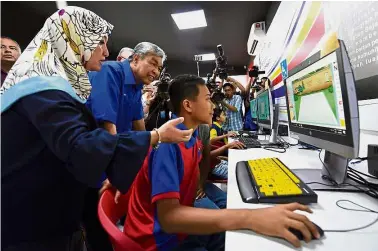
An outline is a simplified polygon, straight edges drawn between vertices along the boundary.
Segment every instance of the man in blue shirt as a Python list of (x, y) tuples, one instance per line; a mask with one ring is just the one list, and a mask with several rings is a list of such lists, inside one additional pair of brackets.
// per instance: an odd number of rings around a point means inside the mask
[[(92, 87), (91, 94), (86, 104), (101, 127), (102, 127), (112, 134), (123, 133), (133, 130), (138, 131), (145, 131), (144, 116), (143, 108), (141, 98), (143, 86), (148, 85), (153, 81), (159, 77), (161, 67), (162, 63), (165, 59), (165, 54), (163, 50), (154, 44), (147, 42), (142, 42), (135, 47), (132, 56), (129, 56), (127, 60), (119, 61), (109, 61), (102, 64), (101, 71), (88, 73)], [(97, 189), (93, 188), (88, 190), (85, 201), (84, 214), (83, 222), (86, 229), (86, 236), (90, 245), (90, 251), (108, 251), (112, 250), (108, 237), (98, 221), (97, 213), (98, 195), (101, 184), (99, 181)], [(103, 173), (102, 181), (105, 180), (103, 184), (110, 183), (106, 178), (105, 173)]]
[(87, 102), (87, 106), (91, 111), (100, 125), (113, 134), (134, 130), (145, 130), (143, 108), (141, 98), (143, 85), (148, 85), (153, 81), (159, 77), (162, 64), (165, 59), (165, 54), (163, 50), (156, 45), (148, 42), (141, 42), (134, 49), (134, 54), (127, 60), (121, 62), (115, 61), (104, 62), (100, 72), (90, 72), (89, 76), (92, 87), (91, 95)]
[(222, 101), (222, 104), (226, 109), (227, 120), (223, 128), (226, 131), (237, 131), (242, 130), (243, 126), (243, 121), (241, 112), (242, 110), (242, 99), (240, 95), (236, 95), (234, 94), (235, 90), (235, 87), (230, 83), (225, 83), (223, 86), (224, 94), (225, 92), (226, 99)]

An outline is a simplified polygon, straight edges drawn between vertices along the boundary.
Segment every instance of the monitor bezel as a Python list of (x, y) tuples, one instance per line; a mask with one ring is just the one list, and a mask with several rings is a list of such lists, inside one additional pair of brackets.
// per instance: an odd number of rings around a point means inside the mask
[[(271, 93), (269, 88), (265, 90), (260, 92), (256, 98), (257, 100), (263, 93), (267, 92), (268, 93), (269, 109), (269, 120), (263, 120), (259, 118), (259, 116), (257, 116), (258, 118), (258, 126), (260, 126), (267, 129), (271, 129), (272, 115), (272, 98)], [(257, 104), (257, 111), (259, 111), (258, 101)]]
[(254, 99), (250, 100), (250, 104), (251, 110), (250, 108), (252, 122), (257, 123), (258, 121), (258, 116), (255, 117), (257, 118), (253, 118), (252, 113), (252, 102), (255, 101), (256, 103), (255, 102), (256, 110), (256, 115), (257, 113), (258, 108), (257, 104), (257, 101), (255, 97)]
[[(298, 135), (301, 141), (304, 140), (307, 142), (316, 142), (320, 147), (333, 152), (337, 151), (338, 154), (346, 156), (354, 156), (358, 155), (358, 144), (354, 136), (354, 131), (355, 129), (359, 130), (358, 125), (358, 115), (351, 120), (351, 113), (350, 100), (353, 100), (353, 97), (349, 97), (349, 95), (356, 95), (356, 92), (347, 94), (354, 91), (350, 87), (350, 83), (347, 83), (345, 72), (345, 66), (342, 53), (342, 48), (343, 44), (340, 44), (340, 47), (328, 54), (322, 57), (320, 51), (308, 58), (302, 63), (290, 71), (289, 72), (289, 78), (324, 58), (335, 52), (339, 70), (340, 85), (344, 108), (345, 124), (345, 135), (316, 130), (307, 125), (303, 125), (299, 127), (292, 123), (290, 113), (287, 83), (287, 79), (284, 80), (284, 84), (286, 89), (285, 95), (286, 99), (286, 104), (288, 115), (288, 121), (290, 130)], [(348, 150), (342, 149), (335, 150), (339, 145), (348, 147)], [(331, 143), (328, 146), (327, 143)], [(352, 70), (350, 73), (353, 74)]]

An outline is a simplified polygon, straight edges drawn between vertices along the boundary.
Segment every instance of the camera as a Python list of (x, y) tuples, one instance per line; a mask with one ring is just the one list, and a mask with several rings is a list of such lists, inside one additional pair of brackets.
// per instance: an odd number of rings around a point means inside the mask
[(156, 97), (153, 101), (150, 106), (150, 111), (148, 116), (145, 120), (145, 125), (147, 130), (151, 131), (153, 128), (157, 128), (169, 120), (169, 111), (170, 113), (169, 104), (169, 93), (168, 91), (171, 80), (171, 76), (167, 72), (166, 60), (163, 65), (163, 69), (160, 74), (159, 79), (155, 84), (157, 88)]
[(168, 91), (170, 80), (171, 82), (171, 78), (170, 74), (167, 73), (167, 68), (166, 63), (164, 63), (162, 72), (161, 73), (158, 82), (154, 85), (157, 86), (157, 92), (156, 94), (158, 99), (168, 101), (169, 99), (169, 95)]
[(216, 104), (220, 103), (225, 97), (225, 96), (221, 89), (215, 81), (215, 75), (213, 79), (212, 76), (212, 74), (208, 73), (207, 76), (207, 82), (206, 84), (211, 94), (211, 101)]
[(249, 77), (253, 78), (251, 77), (257, 78), (259, 75), (264, 74), (265, 74), (265, 71), (260, 71), (258, 66), (253, 66), (251, 70), (249, 70)]
[(223, 80), (227, 78), (228, 77), (227, 70), (227, 58), (228, 57), (224, 56), (224, 51), (222, 45), (218, 45), (217, 48), (218, 52), (218, 56), (216, 59), (216, 66), (215, 73), (219, 78)]

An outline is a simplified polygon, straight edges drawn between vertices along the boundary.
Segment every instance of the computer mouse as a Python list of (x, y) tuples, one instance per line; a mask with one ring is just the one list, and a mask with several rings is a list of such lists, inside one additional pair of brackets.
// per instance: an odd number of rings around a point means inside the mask
[(246, 133), (243, 133), (242, 136), (244, 137), (248, 137), (250, 135)]
[[(300, 241), (304, 240), (304, 237), (301, 231), (297, 230), (298, 229), (289, 228), (289, 231), (295, 235)], [(317, 228), (320, 235), (320, 238), (324, 236), (324, 231), (319, 226), (312, 222), (316, 227)], [(313, 235), (312, 237), (312, 240), (316, 239)]]

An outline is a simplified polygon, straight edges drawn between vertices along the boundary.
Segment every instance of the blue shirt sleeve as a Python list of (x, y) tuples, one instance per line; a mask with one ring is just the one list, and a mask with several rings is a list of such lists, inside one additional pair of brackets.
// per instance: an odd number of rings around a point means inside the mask
[(149, 176), (151, 184), (152, 190), (151, 195), (152, 203), (162, 199), (170, 199), (175, 198), (179, 199), (180, 183), (180, 179), (179, 170), (183, 170), (182, 165), (181, 157), (178, 156), (179, 152), (178, 146), (174, 144), (168, 144), (162, 143), (157, 150), (155, 150), (151, 153), (149, 167)]
[(111, 135), (106, 130), (94, 127), (93, 118), (84, 105), (77, 102), (68, 94), (62, 91), (44, 91), (24, 97), (17, 104), (17, 112), (29, 119), (29, 120), (39, 132), (43, 140), (54, 155), (66, 164), (66, 168), (70, 171), (77, 180), (92, 187), (96, 187), (104, 172), (106, 172), (112, 184), (124, 193), (128, 190), (140, 169), (147, 154), (150, 144), (150, 132), (131, 132), (123, 134)]
[(237, 112), (240, 112), (242, 109), (242, 99), (240, 95), (236, 95), (234, 96), (235, 98), (235, 107), (237, 108)]
[(101, 71), (97, 72), (90, 72), (89, 76), (92, 87), (90, 98), (88, 103), (90, 103), (89, 107), (97, 121), (108, 121), (116, 125), (118, 115), (120, 95), (121, 95), (121, 89), (122, 81), (121, 72), (115, 65), (107, 63), (109, 64), (103, 64)]

